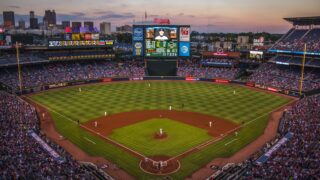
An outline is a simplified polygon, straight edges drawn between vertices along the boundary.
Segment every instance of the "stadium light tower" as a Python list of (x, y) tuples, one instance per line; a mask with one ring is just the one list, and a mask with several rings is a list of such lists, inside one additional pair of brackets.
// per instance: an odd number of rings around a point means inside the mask
[(18, 70), (19, 84), (20, 94), (22, 94), (22, 79), (21, 70), (20, 61), (20, 57), (19, 48), (21, 47), (21, 43), (16, 42), (16, 46), (15, 44), (16, 50), (16, 54), (17, 64)]

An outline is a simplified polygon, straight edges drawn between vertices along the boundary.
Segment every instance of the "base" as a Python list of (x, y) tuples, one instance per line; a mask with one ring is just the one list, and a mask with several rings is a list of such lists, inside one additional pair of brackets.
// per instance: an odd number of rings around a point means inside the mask
[[(147, 158), (143, 160), (140, 161), (140, 167), (144, 172), (155, 175), (168, 175), (177, 172), (180, 168), (180, 163), (177, 159), (169, 160), (169, 157), (163, 156), (152, 156), (154, 157)], [(168, 160), (170, 161), (167, 161)]]

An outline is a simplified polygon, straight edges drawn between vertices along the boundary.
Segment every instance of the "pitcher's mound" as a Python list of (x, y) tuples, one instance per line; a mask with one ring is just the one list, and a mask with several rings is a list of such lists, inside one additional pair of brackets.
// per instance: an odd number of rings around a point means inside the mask
[(166, 139), (168, 135), (166, 134), (168, 133), (163, 132), (161, 135), (158, 131), (157, 133), (154, 133), (154, 139), (160, 139), (158, 140), (162, 139)]
[(144, 172), (155, 175), (168, 175), (177, 172), (180, 168), (180, 162), (176, 159), (168, 160), (171, 158), (164, 156), (152, 156), (154, 157), (147, 158), (143, 160), (140, 161), (140, 167)]

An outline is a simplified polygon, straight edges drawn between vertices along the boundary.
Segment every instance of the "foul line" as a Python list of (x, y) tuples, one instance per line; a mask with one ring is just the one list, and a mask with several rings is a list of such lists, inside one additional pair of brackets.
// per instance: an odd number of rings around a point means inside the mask
[(84, 137), (84, 139), (92, 143), (93, 144), (97, 144), (95, 142), (90, 139), (86, 137)]
[[(100, 134), (100, 133), (93, 130), (81, 124), (79, 124), (79, 126), (89, 131), (94, 134), (95, 134), (108, 141), (125, 149), (143, 158), (147, 158), (147, 157), (142, 154), (127, 147), (111, 139)], [(68, 120), (73, 123), (78, 125), (78, 123), (74, 120), (54, 110), (48, 107), (46, 107), (42, 104), (37, 102), (30, 98), (26, 96), (24, 96), (33, 102), (40, 105), (64, 118)], [(149, 158), (148, 159), (155, 161)]]
[[(263, 114), (256, 118), (241, 125), (226, 132), (216, 139), (212, 139), (195, 147), (188, 150), (171, 158), (166, 161), (177, 159), (181, 156), (182, 156), (192, 151), (196, 150), (200, 150), (216, 142), (221, 140), (230, 134), (230, 133), (248, 125), (254, 122), (260, 118), (265, 116), (282, 108), (295, 101), (296, 100), (293, 100), (275, 109)], [(155, 161), (151, 159), (138, 152), (123, 145), (111, 139), (100, 134), (100, 133), (93, 130), (81, 124), (79, 126), (99, 136), (108, 141), (125, 149), (143, 158), (147, 158), (152, 161)], [(75, 124), (79, 124), (77, 122), (66, 116), (56, 111), (37, 102), (26, 96), (25, 97), (34, 102), (37, 104), (39, 104), (49, 110), (72, 122)]]
[(230, 141), (226, 143), (225, 142), (225, 146), (226, 146), (239, 139), (234, 139)]
[(232, 132), (237, 130), (248, 125), (262, 117), (263, 117), (277, 111), (282, 108), (295, 101), (296, 100), (293, 100), (275, 109), (263, 114), (256, 118), (243, 124), (242, 125), (232, 129), (226, 132), (216, 139), (213, 139), (199, 145), (180, 154), (173, 157), (168, 160), (167, 161), (175, 159), (178, 159), (179, 157), (184, 155), (192, 151), (196, 150), (200, 150), (210, 145), (223, 139)]

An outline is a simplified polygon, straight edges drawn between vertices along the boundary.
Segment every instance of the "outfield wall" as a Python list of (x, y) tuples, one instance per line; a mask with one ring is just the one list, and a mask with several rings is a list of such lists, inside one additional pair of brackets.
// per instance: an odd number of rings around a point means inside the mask
[[(210, 82), (222, 84), (236, 84), (244, 86), (252, 87), (269, 91), (287, 95), (295, 97), (300, 97), (300, 93), (296, 91), (280, 89), (280, 88), (273, 87), (257, 84), (253, 82), (246, 82), (231, 80), (220, 78), (206, 78), (188, 77), (166, 76), (145, 76), (147, 77), (133, 78), (110, 78), (94, 79), (74, 81), (68, 82), (64, 82), (36, 87), (28, 88), (29, 89), (24, 89), (20, 92), (19, 90), (13, 91), (9, 88), (5, 89), (5, 90), (9, 90), (9, 93), (13, 93), (20, 94), (20, 95), (27, 94), (44, 91), (46, 90), (65, 87), (72, 86), (89, 84), (100, 83), (106, 83), (124, 81), (130, 81), (153, 80), (169, 80), (192, 81), (197, 81)], [(303, 92), (302, 97), (306, 95), (309, 95), (308, 92)], [(317, 93), (320, 92), (320, 88), (319, 90), (312, 90)], [(310, 93), (313, 94), (315, 93)]]

